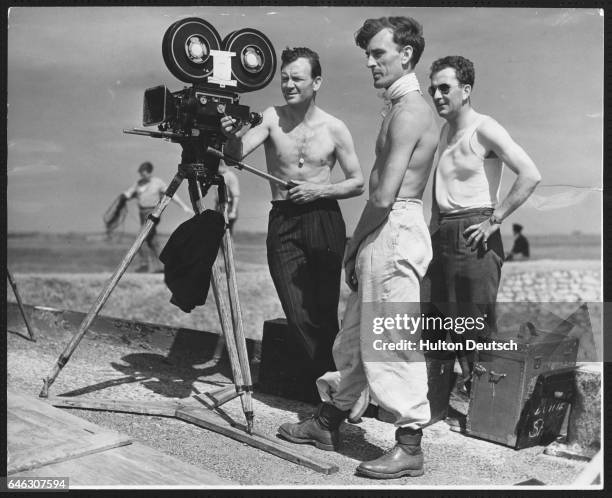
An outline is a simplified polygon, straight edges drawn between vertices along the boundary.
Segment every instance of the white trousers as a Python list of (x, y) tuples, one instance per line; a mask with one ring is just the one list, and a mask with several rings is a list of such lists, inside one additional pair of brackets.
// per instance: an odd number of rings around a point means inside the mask
[(432, 258), (431, 240), (423, 215), (421, 200), (406, 199), (395, 202), (386, 221), (363, 241), (357, 253), (356, 268), (358, 291), (352, 292), (349, 296), (341, 329), (334, 342), (333, 356), (338, 371), (326, 373), (316, 381), (322, 401), (331, 403), (340, 410), (351, 410), (359, 400), (364, 411), (370, 396), (381, 407), (394, 416), (396, 426), (418, 429), (430, 420), (430, 409), (427, 397), (427, 375), (426, 366), (421, 354), (417, 354), (407, 361), (369, 361), (373, 342), (377, 337), (373, 333), (371, 315), (384, 317), (402, 303), (413, 303), (407, 307), (419, 309), (420, 295), (420, 283)]

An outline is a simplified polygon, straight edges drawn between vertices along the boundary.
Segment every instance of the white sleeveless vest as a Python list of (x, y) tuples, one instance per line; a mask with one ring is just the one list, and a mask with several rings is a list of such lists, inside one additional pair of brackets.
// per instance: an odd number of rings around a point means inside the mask
[(438, 148), (438, 160), (435, 173), (435, 196), (441, 213), (450, 213), (457, 212), (472, 208), (486, 207), (495, 208), (497, 204), (503, 166), (501, 159), (497, 157), (486, 159), (480, 151), (474, 150), (479, 144), (473, 144), (473, 139), (476, 129), (487, 116), (479, 116), (463, 133), (457, 142), (448, 146), (448, 123), (444, 126)]

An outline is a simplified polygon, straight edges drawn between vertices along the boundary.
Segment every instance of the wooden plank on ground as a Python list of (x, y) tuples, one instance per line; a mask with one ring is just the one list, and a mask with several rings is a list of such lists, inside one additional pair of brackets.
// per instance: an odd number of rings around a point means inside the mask
[(32, 422), (51, 429), (68, 427), (72, 429), (78, 428), (91, 434), (94, 433), (107, 432), (107, 430), (97, 425), (75, 416), (55, 409), (46, 402), (44, 398), (38, 398), (36, 394), (26, 395), (12, 391), (7, 389), (7, 412), (12, 413), (21, 418), (26, 418)]
[[(58, 447), (78, 448), (93, 435), (118, 436), (116, 432), (103, 428), (79, 418), (56, 409), (41, 401), (33, 395), (27, 397), (7, 390), (7, 454), (14, 455), (34, 455), (42, 461), (56, 459)], [(27, 459), (21, 458), (20, 463), (27, 462)]]
[(131, 444), (129, 437), (116, 433), (101, 433), (83, 437), (78, 440), (69, 440), (59, 444), (52, 448), (48, 448), (43, 452), (22, 451), (8, 454), (7, 471), (9, 475), (19, 472), (41, 467), (51, 464), (70, 460), (94, 453), (101, 452), (110, 449)]
[(184, 407), (182, 403), (171, 401), (143, 401), (117, 400), (102, 398), (72, 397), (49, 396), (46, 401), (56, 407), (93, 410), (109, 411), (140, 414), (170, 417), (174, 417), (177, 410)]
[(176, 417), (180, 419), (221, 434), (267, 452), (284, 459), (312, 469), (323, 474), (331, 474), (336, 472), (340, 469), (336, 465), (321, 461), (299, 454), (296, 448), (293, 448), (260, 434), (248, 434), (244, 429), (237, 426), (233, 426), (219, 416), (212, 412), (199, 408), (183, 408), (176, 411)]
[(236, 483), (222, 478), (213, 472), (202, 467), (186, 463), (175, 457), (161, 452), (137, 442), (132, 444), (85, 456), (74, 460), (53, 464), (40, 468), (15, 474), (11, 477), (45, 477), (50, 475), (70, 477), (70, 486), (152, 486), (156, 487), (165, 486), (228, 486)]
[[(228, 485), (234, 484), (219, 477), (211, 471), (187, 463), (141, 444), (135, 443), (109, 449), (106, 443), (119, 442), (128, 443), (128, 437), (101, 427), (52, 406), (34, 395), (28, 396), (7, 390), (7, 447), (8, 465), (12, 476), (29, 477), (45, 477), (51, 475), (70, 477), (70, 485), (120, 485), (157, 486), (174, 485), (205, 486)], [(45, 466), (19, 471), (27, 463), (32, 464), (35, 457), (41, 464), (44, 458)], [(71, 456), (70, 460), (58, 461), (59, 457)], [(75, 453), (67, 454), (70, 449), (75, 449)], [(98, 451), (87, 454), (87, 449)]]

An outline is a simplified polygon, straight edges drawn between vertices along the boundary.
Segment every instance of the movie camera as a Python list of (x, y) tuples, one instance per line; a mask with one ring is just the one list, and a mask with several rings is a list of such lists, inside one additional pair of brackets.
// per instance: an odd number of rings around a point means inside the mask
[(170, 72), (181, 81), (193, 85), (172, 93), (164, 84), (145, 90), (143, 106), (143, 126), (158, 126), (158, 132), (140, 129), (124, 130), (129, 133), (169, 139), (183, 144), (196, 137), (214, 147), (219, 147), (224, 140), (220, 127), (220, 119), (224, 116), (230, 116), (237, 120), (237, 127), (249, 122), (253, 127), (261, 122), (261, 114), (250, 111), (249, 107), (239, 103), (240, 94), (257, 90), (266, 86), (275, 74), (277, 61), (274, 49), (269, 39), (261, 32), (251, 27), (230, 32), (223, 40), (212, 25), (202, 18), (190, 17), (175, 22), (165, 32), (162, 43), (163, 59)]

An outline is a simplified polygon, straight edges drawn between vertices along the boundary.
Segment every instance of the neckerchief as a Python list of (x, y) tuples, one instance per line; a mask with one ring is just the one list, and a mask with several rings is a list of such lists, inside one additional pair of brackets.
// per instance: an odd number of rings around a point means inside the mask
[(378, 95), (384, 99), (385, 103), (381, 111), (381, 114), (384, 118), (391, 108), (394, 102), (410, 92), (417, 91), (422, 94), (418, 80), (414, 72), (411, 72), (401, 77), (392, 84), (387, 90)]

